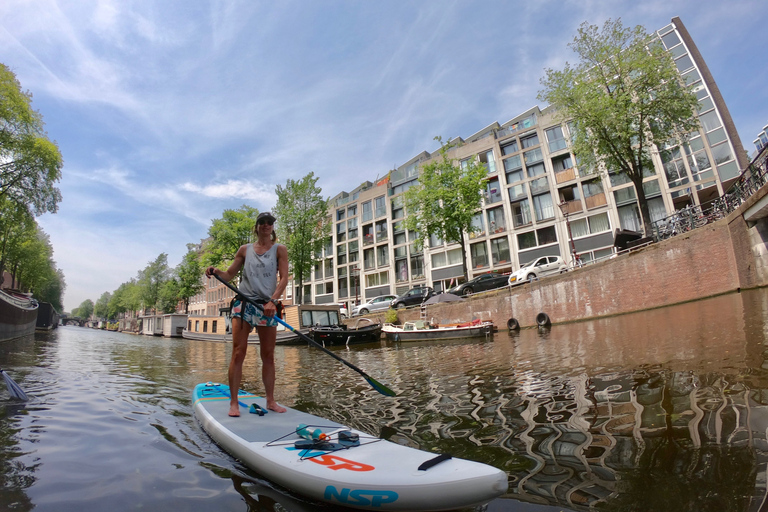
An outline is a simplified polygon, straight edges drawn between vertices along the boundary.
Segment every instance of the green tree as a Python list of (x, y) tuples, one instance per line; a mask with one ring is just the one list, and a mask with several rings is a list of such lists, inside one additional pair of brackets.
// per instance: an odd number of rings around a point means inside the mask
[(184, 312), (189, 313), (189, 303), (190, 299), (204, 290), (204, 286), (201, 279), (203, 272), (200, 255), (197, 251), (193, 249), (194, 244), (187, 244), (188, 251), (183, 258), (180, 264), (176, 267), (175, 272), (178, 283), (178, 299), (184, 303)]
[(643, 27), (624, 28), (620, 19), (614, 21), (609, 19), (602, 28), (584, 23), (580, 26), (577, 35), (569, 46), (579, 57), (579, 62), (572, 67), (568, 62), (562, 70), (546, 69), (538, 97), (555, 108), (563, 120), (573, 119), (572, 148), (582, 172), (598, 172), (601, 168), (609, 172), (622, 172), (633, 182), (637, 196), (646, 236), (650, 234), (651, 220), (642, 181), (654, 169), (651, 156), (652, 148), (684, 142), (686, 135), (699, 125), (693, 114), (697, 104), (696, 96), (682, 80), (671, 57), (656, 36), (648, 34)]
[[(0, 198), (0, 276), (3, 270), (11, 269), (20, 261), (23, 244), (34, 236), (36, 227), (34, 217), (26, 206), (14, 203), (6, 199)], [(8, 287), (14, 287), (15, 283), (4, 283), (0, 277), (0, 283)]]
[(31, 108), (32, 94), (21, 90), (21, 86), (15, 75), (7, 66), (0, 64), (0, 198), (28, 207), (38, 215), (47, 212), (56, 213), (61, 197), (60, 191), (53, 185), (61, 179), (62, 157), (56, 143), (49, 140), (43, 129), (44, 125), (41, 114)]
[(109, 312), (109, 303), (111, 299), (112, 294), (109, 292), (104, 292), (96, 302), (94, 305), (94, 309), (93, 312), (96, 317), (107, 320), (111, 318)]
[(296, 285), (294, 291), (296, 303), (301, 304), (303, 299), (303, 281), (308, 277), (315, 259), (315, 255), (321, 252), (330, 234), (331, 226), (326, 220), (327, 215), (328, 201), (321, 196), (322, 189), (316, 186), (318, 178), (311, 172), (299, 181), (288, 179), (284, 188), (280, 185), (276, 186), (277, 203), (273, 211), (277, 219), (277, 233), (280, 240), (287, 247), (289, 264)]
[(159, 290), (158, 301), (158, 309), (163, 313), (175, 313), (179, 301), (180, 285), (178, 280), (175, 276), (163, 282)]
[(90, 318), (93, 313), (94, 309), (94, 304), (92, 300), (86, 298), (72, 313), (73, 315), (86, 320)]
[(238, 249), (243, 245), (250, 243), (255, 240), (253, 231), (259, 211), (254, 208), (244, 205), (236, 210), (226, 209), (220, 219), (214, 219), (208, 231), (209, 237), (204, 246), (203, 262), (206, 267), (211, 265), (226, 269), (231, 264)]
[(449, 154), (453, 144), (449, 142), (444, 144), (439, 136), (434, 138), (441, 143), (439, 158), (434, 158), (421, 168), (418, 184), (408, 189), (404, 195), (404, 205), (406, 212), (405, 227), (419, 234), (415, 244), (419, 249), (427, 245), (431, 235), (445, 241), (457, 241), (461, 244), (463, 256), (463, 274), (467, 277), (466, 235), (478, 230), (472, 224), (472, 220), (481, 206), (481, 199), (485, 184), (484, 179), (487, 175), (487, 168), (474, 160), (461, 167)]
[(160, 296), (160, 291), (163, 283), (169, 279), (170, 275), (170, 271), (167, 264), (167, 253), (161, 253), (155, 260), (151, 262), (139, 273), (137, 282), (141, 290), (140, 294), (144, 310), (151, 309), (156, 310)]

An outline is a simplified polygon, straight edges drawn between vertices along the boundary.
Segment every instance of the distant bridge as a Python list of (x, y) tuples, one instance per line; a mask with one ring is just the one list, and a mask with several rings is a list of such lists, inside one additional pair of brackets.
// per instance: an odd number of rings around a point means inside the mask
[(82, 327), (86, 325), (87, 319), (83, 319), (79, 317), (72, 317), (65, 314), (60, 314), (60, 321), (61, 325), (77, 325)]

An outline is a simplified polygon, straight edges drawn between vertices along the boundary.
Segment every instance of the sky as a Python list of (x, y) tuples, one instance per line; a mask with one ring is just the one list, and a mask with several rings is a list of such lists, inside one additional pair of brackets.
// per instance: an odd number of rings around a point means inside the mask
[(768, 1), (657, 0), (415, 1), (296, 1), (106, 0), (102, 1), (2, 0), (0, 7), (0, 59), (33, 96), (33, 108), (43, 115), (48, 136), (57, 143), (65, 160), (59, 187), (63, 197), (57, 213), (40, 216), (37, 222), (50, 237), (57, 266), (66, 276), (65, 311), (117, 289), (164, 252), (171, 268), (179, 264), (189, 245), (204, 239), (213, 219), (220, 218), (224, 210), (249, 205), (265, 212), (276, 204), (275, 188), (314, 172), (326, 198), (376, 179), (425, 150), (432, 152), (439, 147), (434, 137), (466, 137), (497, 121), (503, 123), (536, 105), (544, 68), (559, 68), (576, 58), (567, 47), (582, 22), (600, 25), (609, 17), (656, 31), (679, 15), (699, 48), (722, 93), (746, 149), (752, 153), (756, 136), (768, 122), (768, 67), (765, 63)]

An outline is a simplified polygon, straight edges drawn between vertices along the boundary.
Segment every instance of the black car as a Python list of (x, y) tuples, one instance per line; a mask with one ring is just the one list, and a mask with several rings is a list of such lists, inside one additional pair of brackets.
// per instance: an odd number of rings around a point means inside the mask
[(430, 287), (417, 287), (410, 290), (404, 294), (399, 296), (392, 301), (391, 307), (396, 308), (403, 308), (409, 306), (417, 305), (421, 303), (434, 295), (434, 290)]
[(502, 287), (507, 286), (509, 275), (493, 273), (485, 273), (471, 280), (447, 290), (447, 293), (458, 295), (468, 296), (474, 293), (482, 291), (490, 290)]

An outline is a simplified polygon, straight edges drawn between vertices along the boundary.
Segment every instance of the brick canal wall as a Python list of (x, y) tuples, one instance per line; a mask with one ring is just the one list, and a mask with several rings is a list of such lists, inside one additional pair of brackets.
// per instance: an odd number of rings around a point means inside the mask
[[(533, 283), (476, 295), (462, 302), (427, 306), (427, 319), (443, 324), (474, 319), (492, 320), (499, 329), (505, 329), (510, 318), (516, 319), (521, 327), (536, 326), (537, 315), (542, 311), (548, 315), (552, 323), (562, 323), (652, 309), (705, 298), (749, 288), (768, 286), (768, 219), (761, 219), (755, 223), (746, 223), (743, 213), (768, 193), (767, 185), (728, 217), (676, 237), (564, 274), (545, 278)], [(420, 318), (419, 307), (398, 311), (399, 322)], [(383, 322), (383, 313), (376, 318)]]

